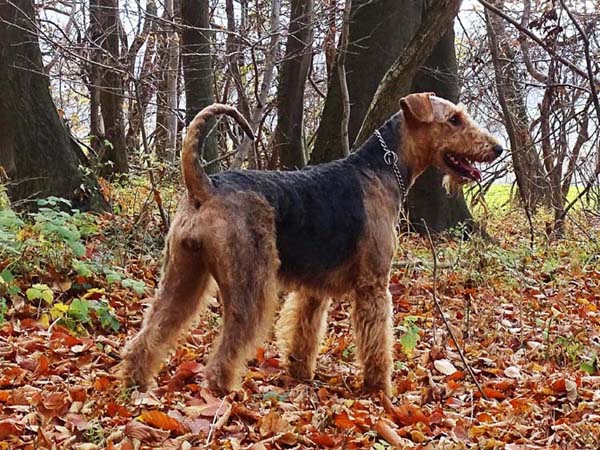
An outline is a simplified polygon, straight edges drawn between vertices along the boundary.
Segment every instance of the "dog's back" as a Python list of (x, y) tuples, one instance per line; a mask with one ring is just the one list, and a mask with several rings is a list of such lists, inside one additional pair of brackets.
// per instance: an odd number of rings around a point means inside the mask
[(360, 175), (354, 166), (345, 161), (330, 163), (293, 172), (265, 171), (228, 171), (211, 176), (212, 181), (217, 195), (224, 195), (228, 192), (245, 191), (255, 192), (264, 197), (274, 209), (277, 235), (276, 243), (281, 263), (280, 278), (299, 283), (320, 285), (328, 272), (344, 264), (355, 251), (358, 240), (364, 228), (366, 219), (360, 180)]

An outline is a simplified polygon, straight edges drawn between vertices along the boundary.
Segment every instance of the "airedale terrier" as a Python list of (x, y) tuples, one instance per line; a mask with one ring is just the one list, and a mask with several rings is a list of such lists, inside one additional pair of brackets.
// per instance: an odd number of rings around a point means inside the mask
[(279, 287), (291, 292), (283, 308), (277, 328), (278, 339), (288, 373), (299, 379), (311, 379), (314, 373), (319, 341), (324, 331), (330, 297), (348, 297), (352, 303), (352, 316), (358, 359), (362, 367), (365, 390), (390, 392), (392, 365), (392, 304), (387, 285), (395, 244), (395, 226), (407, 187), (429, 166), (435, 166), (445, 173), (450, 184), (459, 185), (481, 177), (473, 162), (492, 162), (503, 150), (490, 134), (476, 125), (462, 107), (428, 93), (407, 95), (401, 101), (401, 108), (356, 151), (344, 159), (298, 171), (229, 171), (208, 177), (199, 165), (195, 150), (207, 133), (205, 123), (211, 116), (228, 114), (252, 137), (251, 127), (236, 109), (217, 103), (202, 110), (191, 123), (183, 145), (182, 168), (187, 194), (181, 202), (168, 234), (161, 282), (139, 333), (126, 347), (120, 376), (144, 390), (152, 385), (161, 364), (185, 328), (201, 309), (215, 279), (223, 306), (223, 329), (206, 367), (205, 376), (211, 389), (223, 393), (235, 388), (240, 370), (270, 327), (277, 308)]

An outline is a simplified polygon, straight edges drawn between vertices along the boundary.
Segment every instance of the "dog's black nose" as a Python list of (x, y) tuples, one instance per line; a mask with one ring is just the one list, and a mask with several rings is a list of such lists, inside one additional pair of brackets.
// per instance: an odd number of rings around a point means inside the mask
[(495, 154), (496, 157), (498, 157), (502, 154), (504, 150), (502, 146), (498, 145), (495, 145), (492, 150)]

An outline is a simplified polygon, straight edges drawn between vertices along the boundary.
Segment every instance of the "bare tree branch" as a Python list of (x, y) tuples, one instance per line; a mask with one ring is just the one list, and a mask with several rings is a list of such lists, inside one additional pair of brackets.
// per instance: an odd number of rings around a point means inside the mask
[(341, 139), (343, 155), (344, 157), (349, 155), (350, 151), (349, 136), (348, 128), (350, 117), (350, 101), (346, 74), (345, 63), (348, 45), (349, 23), (352, 0), (346, 0), (343, 15), (343, 21), (338, 55), (337, 60), (338, 72), (341, 89), (341, 97), (343, 109), (343, 112), (341, 124)]
[(419, 28), (405, 50), (396, 60), (384, 76), (374, 96), (354, 144), (356, 146), (364, 141), (378, 126), (382, 124), (392, 112), (398, 109), (399, 101), (401, 97), (408, 94), (414, 76), (430, 54), (433, 48), (443, 34), (451, 25), (460, 8), (461, 0), (440, 0), (435, 6), (428, 9)]

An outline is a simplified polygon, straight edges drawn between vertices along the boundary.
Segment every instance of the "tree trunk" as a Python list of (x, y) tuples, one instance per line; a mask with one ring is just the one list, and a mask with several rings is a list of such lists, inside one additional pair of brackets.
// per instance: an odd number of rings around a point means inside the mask
[(290, 20), (284, 60), (281, 67), (281, 74), (277, 96), (278, 114), (277, 124), (274, 141), (274, 150), (279, 154), (280, 166), (283, 169), (301, 168), (305, 166), (306, 160), (303, 138), (304, 95), (306, 82), (312, 58), (313, 20), (314, 0), (291, 0), (290, 11)]
[(36, 28), (32, 0), (0, 0), (0, 99), (0, 164), (10, 179), (7, 187), (9, 199), (21, 207), (23, 201), (50, 196), (56, 196), (71, 200), (74, 207), (82, 209), (103, 210), (106, 204), (94, 179), (83, 174), (79, 167), (87, 162), (85, 156), (69, 134), (58, 114), (50, 96), (49, 80), (44, 74)]
[(156, 124), (154, 134), (154, 150), (158, 158), (162, 160), (168, 158), (167, 152), (168, 132), (168, 115), (167, 111), (168, 107), (167, 96), (167, 79), (168, 55), (167, 38), (164, 33), (157, 34), (156, 49), (156, 115)]
[(131, 73), (135, 73), (135, 67), (141, 48), (145, 45), (138, 76), (140, 83), (134, 80), (130, 84), (129, 93), (130, 97), (129, 102), (128, 127), (126, 137), (126, 145), (129, 150), (139, 148), (140, 144), (139, 139), (141, 128), (144, 124), (148, 105), (156, 90), (157, 83), (155, 59), (157, 35), (157, 24), (154, 18), (158, 12), (154, 0), (148, 0), (146, 10), (142, 32), (136, 36), (128, 51), (127, 58), (128, 69)]
[(167, 34), (167, 62), (166, 85), (166, 124), (167, 130), (166, 150), (168, 161), (175, 161), (177, 146), (177, 136), (178, 124), (176, 111), (178, 106), (178, 99), (177, 84), (179, 68), (179, 46), (177, 33), (173, 30), (171, 24), (175, 17), (174, 13), (173, 0), (165, 0), (165, 14), (169, 23), (168, 27), (170, 28)]
[[(181, 47), (183, 64), (186, 104), (186, 123), (189, 123), (200, 110), (214, 102), (213, 83), (213, 73), (211, 57), (211, 47), (210, 32), (206, 31), (210, 26), (210, 10), (208, 0), (182, 0), (181, 5), (182, 22), (183, 26)], [(198, 152), (204, 161), (212, 161), (218, 157), (217, 140), (215, 125), (215, 120), (211, 119), (207, 124), (208, 128), (212, 130), (203, 142), (204, 150)], [(206, 167), (207, 173), (214, 173), (220, 171), (220, 164), (216, 162)]]
[(108, 141), (101, 146), (103, 152), (100, 162), (107, 165), (101, 172), (106, 176), (110, 176), (116, 173), (124, 173), (128, 172), (127, 150), (125, 140), (123, 109), (123, 85), (124, 75), (122, 71), (110, 69), (117, 69), (121, 68), (120, 58), (118, 0), (90, 0), (90, 19), (91, 35), (95, 46), (93, 59), (104, 67), (99, 67), (99, 98), (101, 113), (104, 125), (104, 135), (102, 139)]
[[(534, 210), (541, 204), (551, 206), (551, 184), (547, 178), (541, 161), (538, 155), (530, 133), (525, 96), (519, 85), (519, 81), (522, 77), (518, 70), (514, 45), (506, 35), (502, 19), (490, 13), (486, 10), (485, 15), (491, 53), (499, 102), (502, 109), (504, 121), (511, 146), (511, 153), (516, 180), (524, 207)], [(504, 0), (493, 2), (498, 9), (503, 9)]]
[[(375, 2), (368, 0), (353, 0), (350, 18), (348, 49), (345, 63), (351, 108), (349, 127), (349, 141), (353, 142), (363, 121), (373, 96), (381, 80), (386, 72), (417, 30), (422, 12), (421, 1), (380, 0)], [(341, 136), (340, 124), (342, 120), (343, 109), (341, 91), (336, 65), (334, 63), (329, 81), (329, 87), (314, 147), (310, 159), (311, 165), (333, 160), (342, 157)]]
[[(423, 219), (429, 228), (438, 231), (453, 227), (460, 223), (470, 223), (472, 218), (461, 191), (456, 195), (449, 196), (442, 187), (443, 174), (435, 168), (430, 168), (422, 174), (411, 189), (407, 200), (412, 223), (417, 231), (424, 232)], [(456, 103), (459, 99), (459, 92), (457, 72), (457, 64), (454, 44), (455, 34), (451, 28), (441, 39), (435, 47), (429, 57), (424, 69), (420, 70), (414, 78), (411, 90), (413, 92), (434, 92), (439, 96)]]
[[(457, 101), (458, 91), (454, 45), (454, 35), (452, 28), (444, 34), (439, 30), (447, 30), (460, 2), (449, 0), (435, 9), (425, 9), (424, 1), (413, 1), (383, 0), (375, 2), (368, 0), (354, 0), (352, 5), (348, 54), (346, 58), (347, 79), (350, 101), (352, 106), (349, 125), (349, 138), (356, 148), (364, 137), (357, 138), (360, 132), (367, 136), (380, 124), (397, 110), (400, 97), (416, 91), (432, 91), (453, 101)], [(462, 195), (449, 197), (442, 186), (442, 174), (433, 168), (422, 175), (409, 192), (408, 203), (411, 221), (416, 229), (422, 230), (422, 219), (431, 230), (440, 231), (472, 219)], [(310, 162), (314, 164), (342, 157), (340, 125), (343, 111), (339, 78), (334, 65), (324, 110)], [(374, 109), (371, 103), (384, 78), (395, 88), (386, 90), (387, 98)], [(416, 74), (420, 66), (426, 67)], [(388, 73), (392, 67), (395, 71)]]

